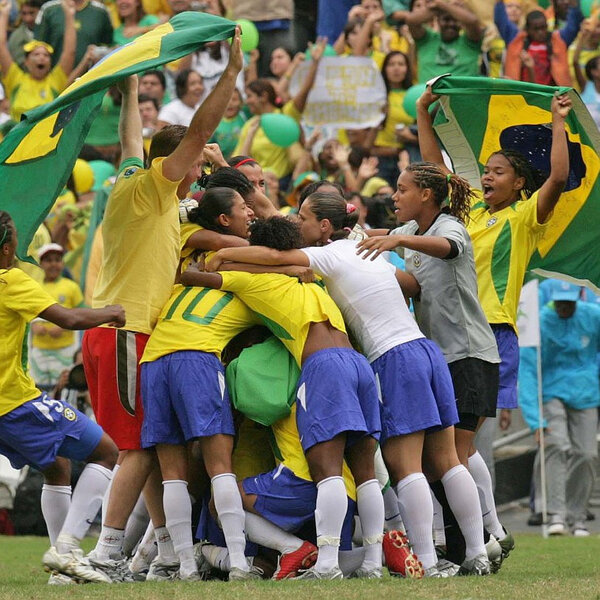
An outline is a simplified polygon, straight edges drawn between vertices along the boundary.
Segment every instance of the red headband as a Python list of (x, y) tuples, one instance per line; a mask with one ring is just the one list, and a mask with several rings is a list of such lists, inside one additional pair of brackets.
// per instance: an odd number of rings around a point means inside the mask
[(246, 158), (237, 163), (234, 168), (237, 169), (241, 166), (247, 163), (252, 162), (256, 164), (257, 164), (257, 161), (254, 159), (250, 157), (249, 157), (247, 158)]

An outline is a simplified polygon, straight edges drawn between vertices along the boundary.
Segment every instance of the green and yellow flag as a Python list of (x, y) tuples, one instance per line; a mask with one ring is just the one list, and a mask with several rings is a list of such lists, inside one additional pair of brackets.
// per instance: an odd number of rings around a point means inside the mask
[(566, 121), (569, 151), (570, 172), (567, 184), (544, 236), (530, 262), (528, 269), (547, 276), (556, 276), (600, 289), (600, 261), (598, 257), (600, 210), (600, 157), (600, 132), (578, 94), (570, 88), (559, 88), (502, 79), (476, 78), (445, 76), (434, 81), (431, 89), (440, 96), (441, 109), (435, 118), (435, 130), (452, 161), (455, 172), (467, 179), (474, 188), (481, 189), (480, 178), (484, 165), (491, 154), (500, 149), (517, 150), (523, 154), (534, 168), (546, 173), (550, 172), (551, 126), (552, 118), (550, 108), (553, 95), (558, 91), (568, 93), (574, 106)]
[(16, 225), (19, 236), (17, 255), (21, 258), (26, 258), (28, 246), (35, 232), (44, 219), (68, 179), (91, 124), (99, 109), (106, 89), (127, 76), (149, 70), (187, 55), (206, 42), (223, 40), (234, 36), (235, 23), (217, 16), (196, 12), (185, 12), (175, 16), (167, 23), (123, 46), (117, 48), (104, 58), (53, 101), (28, 112), (20, 123), (12, 129), (0, 145), (0, 209), (10, 213)]

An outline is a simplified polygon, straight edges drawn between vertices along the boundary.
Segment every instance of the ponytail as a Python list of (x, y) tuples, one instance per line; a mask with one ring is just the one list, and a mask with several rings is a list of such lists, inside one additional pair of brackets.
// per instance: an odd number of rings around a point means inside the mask
[(359, 210), (352, 204), (347, 203), (344, 198), (337, 194), (321, 192), (316, 191), (305, 199), (310, 203), (310, 208), (320, 222), (324, 219), (328, 219), (333, 229), (329, 240), (334, 241), (347, 238), (358, 221), (359, 215)]

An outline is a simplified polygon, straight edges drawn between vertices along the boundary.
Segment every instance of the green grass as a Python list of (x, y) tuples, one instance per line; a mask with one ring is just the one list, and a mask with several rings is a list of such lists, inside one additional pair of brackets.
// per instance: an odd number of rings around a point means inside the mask
[(532, 535), (516, 535), (517, 548), (497, 575), (484, 578), (460, 578), (413, 581), (387, 577), (378, 581), (305, 582), (197, 583), (157, 583), (114, 585), (46, 586), (47, 574), (42, 570), (40, 561), (48, 543), (45, 538), (19, 537), (0, 537), (0, 600), (35, 600), (40, 597), (70, 599), (107, 598), (114, 600), (197, 600), (201, 598), (243, 600), (270, 599), (285, 600), (306, 600), (315, 598), (337, 600), (369, 600), (379, 597), (394, 600), (444, 599), (553, 600), (600, 600), (600, 537), (547, 539)]

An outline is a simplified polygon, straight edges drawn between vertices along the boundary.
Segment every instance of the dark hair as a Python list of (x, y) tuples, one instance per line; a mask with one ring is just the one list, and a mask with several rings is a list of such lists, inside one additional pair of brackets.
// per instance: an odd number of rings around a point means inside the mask
[(146, 102), (152, 102), (156, 110), (158, 111), (160, 107), (157, 99), (149, 96), (145, 94), (142, 94), (138, 95), (138, 104), (140, 104)]
[(160, 84), (164, 91), (166, 88), (166, 79), (164, 73), (160, 70), (156, 69), (152, 69), (145, 72), (140, 76), (140, 79), (148, 75), (153, 76), (154, 76), (159, 80)]
[(400, 85), (401, 89), (408, 90), (412, 85), (413, 77), (411, 63), (409, 57), (406, 53), (399, 51), (390, 51), (385, 57), (381, 69), (381, 73), (388, 93), (392, 89), (386, 74), (386, 69), (390, 60), (396, 56), (400, 55), (404, 57), (407, 67), (406, 75)]
[(525, 157), (524, 155), (517, 151), (513, 150), (500, 150), (495, 152), (490, 156), (501, 155), (507, 160), (514, 170), (517, 177), (525, 177), (525, 183), (522, 190), (528, 198), (541, 187), (547, 178), (547, 175), (540, 170), (533, 167)]
[(316, 182), (313, 182), (304, 187), (301, 192), (299, 197), (298, 206), (300, 208), (302, 204), (306, 199), (307, 197), (316, 192), (322, 187), (326, 185), (331, 186), (337, 189), (341, 197), (343, 197), (344, 189), (341, 184), (331, 181), (325, 180), (321, 180)]
[(188, 216), (189, 221), (210, 230), (222, 233), (228, 233), (227, 229), (221, 226), (218, 222), (219, 215), (223, 214), (230, 215), (233, 205), (236, 192), (234, 189), (227, 187), (213, 187), (205, 192), (198, 201), (198, 206), (189, 211)]
[(458, 175), (452, 173), (446, 174), (439, 165), (429, 162), (416, 162), (409, 165), (404, 170), (412, 174), (415, 184), (421, 189), (431, 189), (436, 205), (441, 206), (447, 198), (449, 199), (448, 212), (464, 223), (467, 221), (474, 193), (467, 181)]
[(281, 102), (278, 98), (275, 90), (272, 84), (268, 80), (264, 79), (258, 79), (248, 84), (247, 88), (258, 96), (267, 95), (267, 101), (272, 105), (276, 107), (281, 107)]
[(26, 6), (40, 9), (44, 3), (44, 0), (25, 0), (21, 3), (20, 8), (24, 6)]
[(242, 162), (251, 166), (260, 164), (253, 158), (249, 156), (237, 155), (238, 156), (231, 157), (226, 161), (231, 167), (236, 168)]
[(188, 90), (188, 81), (191, 74), (195, 73), (202, 79), (201, 75), (195, 71), (191, 69), (184, 69), (179, 72), (176, 78), (175, 82), (176, 96), (180, 99), (185, 95)]
[(348, 162), (351, 167), (355, 169), (359, 168), (363, 160), (371, 155), (369, 150), (360, 146), (352, 146), (349, 153), (348, 158)]
[(587, 79), (591, 81), (593, 76), (592, 75), (591, 71), (597, 69), (600, 60), (600, 56), (595, 56), (587, 61), (585, 65), (585, 72)]
[(11, 242), (12, 238), (13, 227), (14, 227), (11, 216), (8, 212), (0, 210), (0, 247), (5, 244)]
[(232, 167), (222, 167), (210, 175), (201, 178), (201, 185), (207, 190), (217, 188), (228, 188), (237, 191), (241, 196), (245, 198), (254, 192), (254, 188), (252, 184), (243, 173)]
[(152, 138), (148, 155), (148, 166), (150, 166), (155, 158), (169, 156), (177, 147), (187, 132), (188, 128), (182, 125), (169, 125), (154, 134)]
[(357, 26), (362, 27), (365, 21), (360, 17), (356, 17), (349, 20), (344, 27), (343, 31), (344, 35), (344, 38), (347, 38), (348, 34), (352, 33)]
[(257, 246), (264, 246), (282, 251), (302, 248), (304, 244), (300, 229), (298, 223), (282, 216), (274, 216), (267, 219), (257, 220), (251, 225), (249, 239), (250, 245)]
[(352, 212), (348, 212), (348, 205), (345, 200), (341, 195), (316, 191), (306, 199), (310, 204), (310, 208), (319, 221), (325, 219), (329, 220), (333, 230), (330, 236), (331, 241), (334, 241), (346, 238), (358, 221), (359, 215), (359, 211), (355, 208)]
[(281, 45), (274, 47), (270, 54), (270, 58), (271, 58), (274, 51), (279, 49), (284, 51), (288, 56), (291, 60), (292, 58), (293, 60), (294, 54), (291, 48), (286, 46)]

